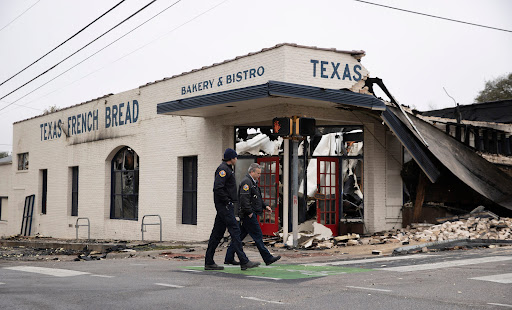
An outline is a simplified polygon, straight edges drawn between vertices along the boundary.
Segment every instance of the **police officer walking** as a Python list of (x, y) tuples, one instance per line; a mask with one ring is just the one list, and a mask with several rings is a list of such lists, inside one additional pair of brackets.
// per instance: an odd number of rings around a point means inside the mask
[[(254, 163), (250, 165), (247, 174), (240, 184), (239, 189), (239, 195), (240, 217), (242, 221), (240, 240), (242, 240), (249, 234), (255, 242), (261, 256), (266, 264), (269, 265), (275, 262), (281, 258), (281, 256), (273, 256), (264, 245), (262, 233), (256, 214), (262, 216), (264, 207), (271, 212), (272, 210), (269, 206), (265, 206), (258, 183), (261, 173), (261, 165)], [(234, 254), (236, 250), (236, 245), (233, 241), (227, 250), (224, 264), (237, 264), (240, 262), (234, 261)]]
[(237, 189), (235, 175), (232, 166), (236, 164), (237, 158), (237, 154), (235, 150), (229, 148), (225, 150), (223, 161), (217, 169), (215, 173), (215, 180), (213, 189), (215, 206), (217, 213), (205, 257), (205, 270), (223, 270), (224, 266), (218, 266), (214, 261), (214, 254), (217, 247), (224, 235), (226, 227), (231, 237), (231, 244), (240, 261), (240, 265), (242, 270), (259, 266), (259, 263), (250, 261), (247, 257), (243, 250), (240, 235), (240, 229), (234, 215), (234, 205), (237, 201)]

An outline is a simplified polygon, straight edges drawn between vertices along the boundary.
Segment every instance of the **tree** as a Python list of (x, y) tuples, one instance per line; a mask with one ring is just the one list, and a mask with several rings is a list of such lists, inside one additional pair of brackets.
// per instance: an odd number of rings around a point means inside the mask
[(495, 101), (499, 100), (512, 99), (512, 73), (507, 74), (509, 75), (504, 75), (495, 79), (490, 81), (486, 81), (485, 86), (483, 90), (479, 92), (479, 95), (475, 98), (475, 102), (479, 103), (486, 102)]
[(3, 158), (8, 156), (8, 152), (0, 152), (0, 158)]

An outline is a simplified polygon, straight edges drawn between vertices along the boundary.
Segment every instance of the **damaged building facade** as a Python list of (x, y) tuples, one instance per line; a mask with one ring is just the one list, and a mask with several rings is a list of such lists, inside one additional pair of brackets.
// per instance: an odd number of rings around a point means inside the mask
[[(439, 163), (428, 150), (427, 143), (406, 112), (399, 107), (373, 96), (369, 73), (362, 63), (363, 51), (344, 51), (279, 43), (274, 47), (144, 85), (132, 90), (99, 98), (45, 115), (14, 123), (12, 162), (0, 164), (0, 194), (1, 200), (0, 235), (37, 234), (59, 238), (75, 238), (76, 224), (90, 223), (90, 238), (140, 240), (142, 224), (161, 223), (163, 240), (200, 241), (209, 238), (215, 214), (212, 196), (213, 174), (226, 147), (233, 148), (240, 154), (235, 173), (239, 182), (250, 164), (257, 161), (264, 167), (260, 183), (264, 198), (274, 211), (259, 218), (264, 234), (272, 235), (290, 222), (291, 214), (295, 211), (301, 221), (312, 218), (331, 229), (334, 235), (349, 232), (371, 233), (401, 226), (404, 200), (401, 173), (405, 146), (432, 183), (440, 176)], [(298, 152), (299, 164), (299, 194), (296, 202), (290, 195), (290, 139), (273, 136), (273, 117), (308, 117), (316, 119), (316, 133), (301, 140)], [(159, 240), (158, 226), (144, 226), (144, 239)], [(80, 237), (85, 238), (87, 229), (80, 226)], [(498, 193), (499, 199), (509, 201)]]

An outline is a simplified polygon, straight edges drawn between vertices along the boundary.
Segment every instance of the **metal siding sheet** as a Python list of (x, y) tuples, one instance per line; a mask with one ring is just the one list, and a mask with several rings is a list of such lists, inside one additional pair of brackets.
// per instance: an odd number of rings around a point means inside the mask
[(408, 129), (397, 117), (393, 112), (388, 109), (382, 113), (381, 117), (385, 122), (388, 126), (395, 134), (417, 163), (430, 180), (431, 182), (435, 183), (440, 175), (439, 171), (428, 157), (426, 153), (423, 149), (422, 144), (418, 143), (415, 137), (410, 133)]
[[(512, 210), (512, 179), (502, 171), (495, 165), (486, 160), (479, 155), (475, 151), (429, 123), (418, 118), (413, 115), (408, 115), (429, 145), (428, 150), (445, 166), (456, 176), (463, 182), (485, 197), (504, 207)], [(405, 118), (398, 109), (390, 107), (388, 113), (394, 113), (401, 122), (406, 122)], [(406, 124), (401, 125), (408, 128)]]

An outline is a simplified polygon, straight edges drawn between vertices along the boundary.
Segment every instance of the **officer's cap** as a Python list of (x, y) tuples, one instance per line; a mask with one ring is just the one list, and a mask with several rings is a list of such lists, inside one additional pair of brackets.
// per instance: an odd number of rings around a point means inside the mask
[(235, 150), (231, 149), (232, 148), (227, 148), (224, 153), (224, 157), (223, 159), (224, 161), (228, 161), (234, 158), (237, 158), (238, 156)]

